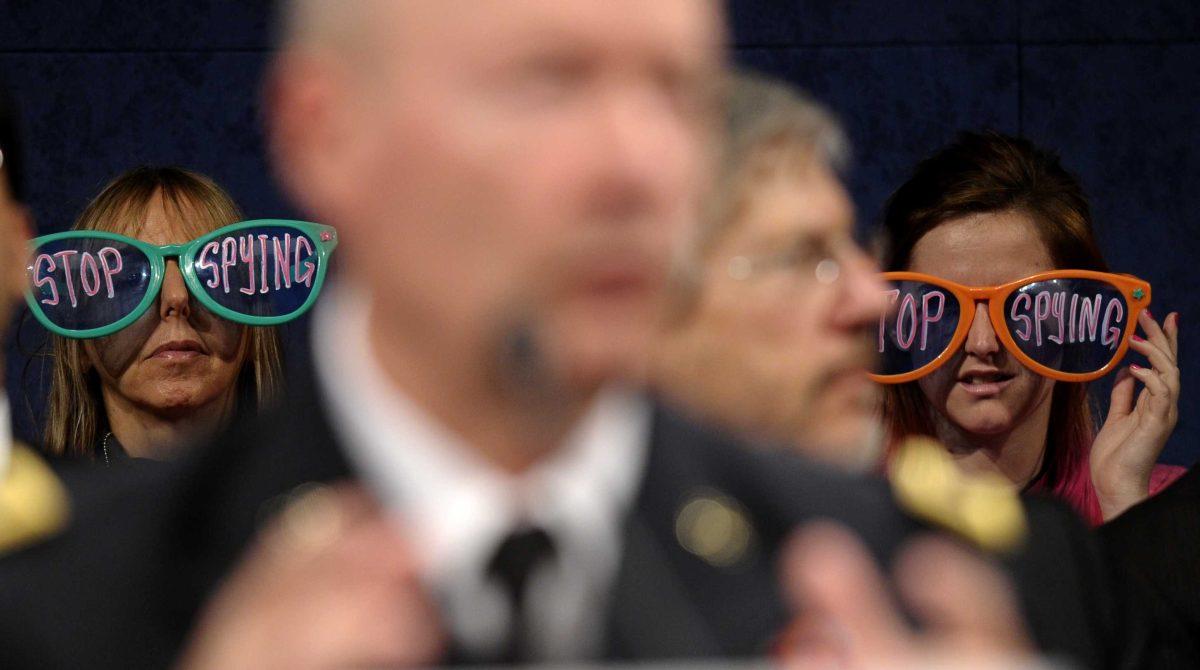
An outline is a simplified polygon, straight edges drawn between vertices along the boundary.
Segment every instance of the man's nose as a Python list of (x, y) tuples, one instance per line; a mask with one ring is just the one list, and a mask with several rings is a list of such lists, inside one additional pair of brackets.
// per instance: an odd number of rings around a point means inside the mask
[(606, 193), (611, 207), (627, 214), (647, 206), (656, 200), (679, 195), (674, 192), (699, 166), (700, 138), (684, 117), (677, 115), (651, 91), (636, 89), (611, 96), (600, 113), (601, 127), (594, 145), (603, 157), (601, 162)]
[(186, 319), (190, 317), (191, 311), (190, 305), (191, 297), (184, 280), (177, 261), (169, 260), (166, 264), (161, 292), (159, 298), (160, 318), (167, 319), (170, 315)]
[(855, 329), (877, 325), (881, 315), (888, 310), (887, 286), (881, 278), (875, 261), (856, 245), (851, 245), (840, 260), (840, 273), (843, 286), (835, 317), (839, 326), (848, 329)]

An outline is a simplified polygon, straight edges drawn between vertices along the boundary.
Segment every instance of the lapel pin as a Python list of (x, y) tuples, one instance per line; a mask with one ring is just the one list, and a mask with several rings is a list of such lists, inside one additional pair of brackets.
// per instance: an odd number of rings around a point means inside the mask
[(677, 539), (683, 548), (716, 568), (728, 568), (744, 560), (754, 545), (754, 531), (742, 506), (730, 497), (709, 488), (696, 493), (681, 507), (676, 517), (675, 530)]

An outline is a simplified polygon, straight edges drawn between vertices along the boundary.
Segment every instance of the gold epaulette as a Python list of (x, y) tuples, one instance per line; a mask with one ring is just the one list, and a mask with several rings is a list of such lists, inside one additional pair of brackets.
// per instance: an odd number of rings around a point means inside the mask
[(13, 450), (7, 472), (0, 476), (0, 554), (26, 546), (55, 534), (65, 526), (69, 517), (69, 504), (66, 490), (49, 466), (30, 450), (18, 447)]
[(1011, 482), (999, 475), (991, 473), (969, 474), (963, 472), (943, 446), (930, 438), (908, 438), (892, 457), (890, 477), (894, 494), (901, 506), (917, 517), (949, 530), (987, 551), (1008, 552), (1020, 547), (1027, 533), (1027, 524), (1022, 504)]

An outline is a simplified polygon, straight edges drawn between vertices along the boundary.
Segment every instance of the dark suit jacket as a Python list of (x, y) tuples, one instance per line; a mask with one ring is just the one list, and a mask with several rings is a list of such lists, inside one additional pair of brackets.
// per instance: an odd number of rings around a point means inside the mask
[(1196, 667), (1195, 648), (1200, 641), (1200, 468), (1193, 466), (1188, 473), (1154, 497), (1132, 508), (1100, 529), (1101, 542), (1124, 579), (1117, 584), (1127, 590), (1129, 599), (1139, 599), (1144, 602), (1152, 620), (1151, 628), (1160, 640), (1159, 646), (1172, 655), (1171, 662), (1181, 667)]
[[(331, 427), (313, 377), (301, 376), (286, 404), (262, 415), (242, 417), (223, 437), (169, 468), (131, 470), (119, 481), (79, 495), (73, 529), (56, 539), (0, 562), (0, 668), (149, 668), (165, 666), (177, 652), (197, 612), (278, 500), (300, 484), (354, 478)], [(758, 655), (764, 653), (789, 617), (777, 584), (776, 551), (797, 524), (821, 517), (839, 520), (856, 531), (883, 565), (921, 524), (897, 509), (884, 483), (843, 476), (787, 454), (758, 452), (664, 410), (658, 410), (640, 492), (625, 525), (624, 553), (609, 606), (606, 655), (612, 659)], [(1038, 643), (1046, 651), (1073, 657), (1091, 668), (1136, 665), (1140, 645), (1111, 594), (1109, 572), (1082, 526), (1064, 508), (1038, 503), (1028, 508), (1033, 535), (1025, 550), (1005, 561), (1019, 588), (1020, 599)], [(753, 528), (753, 547), (733, 566), (717, 567), (681, 547), (674, 530), (679, 507), (699, 491), (734, 499)]]

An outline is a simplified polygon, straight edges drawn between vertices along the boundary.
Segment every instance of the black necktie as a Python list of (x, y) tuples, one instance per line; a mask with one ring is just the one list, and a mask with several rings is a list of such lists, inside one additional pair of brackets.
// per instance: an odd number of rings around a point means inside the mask
[(499, 546), (487, 568), (488, 577), (501, 585), (510, 605), (510, 622), (505, 642), (498, 660), (502, 665), (530, 659), (524, 645), (528, 644), (528, 629), (525, 607), (526, 594), (529, 577), (538, 566), (554, 558), (555, 550), (552, 538), (544, 531), (538, 528), (526, 528), (510, 533)]

